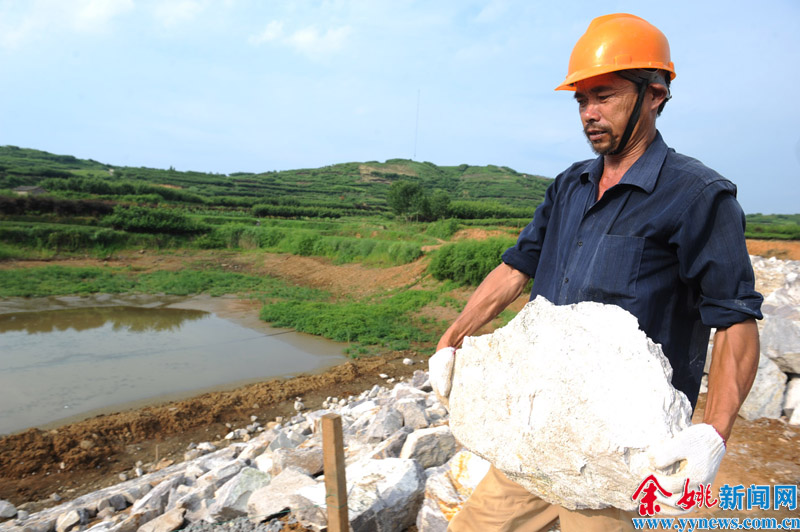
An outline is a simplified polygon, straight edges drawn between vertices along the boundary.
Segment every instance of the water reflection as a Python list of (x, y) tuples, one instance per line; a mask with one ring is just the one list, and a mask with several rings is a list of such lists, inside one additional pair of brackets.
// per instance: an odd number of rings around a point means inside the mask
[(299, 373), (333, 365), (344, 358), (339, 344), (320, 341), (305, 342), (298, 334), (248, 328), (203, 311), (165, 308), (109, 307), (70, 309), (0, 315), (0, 434), (12, 432), (98, 409), (170, 394), (179, 394), (237, 382)]
[(0, 333), (19, 331), (35, 334), (69, 330), (82, 331), (100, 328), (110, 323), (112, 331), (128, 331), (136, 333), (142, 333), (158, 331), (178, 331), (184, 322), (207, 318), (211, 313), (196, 310), (176, 309), (152, 309), (132, 307), (95, 307), (35, 312), (25, 312), (0, 315)]

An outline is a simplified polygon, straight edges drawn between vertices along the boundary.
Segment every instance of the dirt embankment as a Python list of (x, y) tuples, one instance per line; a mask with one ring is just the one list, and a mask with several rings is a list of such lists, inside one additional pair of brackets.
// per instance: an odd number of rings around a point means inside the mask
[[(180, 461), (189, 442), (218, 441), (231, 429), (246, 426), (254, 414), (261, 423), (293, 414), (294, 397), (302, 396), (307, 408), (316, 409), (327, 396), (345, 397), (358, 394), (376, 384), (386, 382), (378, 375), (384, 373), (394, 377), (408, 376), (416, 369), (425, 369), (428, 352), (392, 352), (378, 357), (351, 361), (316, 375), (271, 380), (230, 391), (209, 393), (187, 400), (96, 417), (47, 431), (33, 429), (0, 439), (0, 498), (34, 512), (53, 504), (51, 494), (72, 498), (120, 482), (119, 473), (130, 473), (137, 462), (154, 463), (165, 460)], [(137, 253), (107, 261), (88, 259), (47, 262), (72, 265), (123, 265), (146, 271), (181, 268), (197, 264), (212, 264), (230, 270), (274, 275), (299, 283), (329, 290), (338, 295), (362, 296), (387, 289), (413, 286), (423, 280), (425, 264), (419, 261), (411, 265), (384, 269), (372, 269), (357, 265), (335, 266), (323, 260), (282, 255), (268, 256), (228, 253), (187, 252), (167, 255)], [(787, 427), (781, 420), (761, 420), (750, 422), (738, 419), (717, 483), (742, 484), (800, 483), (800, 429)], [(747, 241), (750, 253), (800, 261), (800, 242)], [(0, 263), (0, 268), (41, 266), (43, 262), (27, 261), (23, 263)], [(404, 357), (412, 357), (416, 362), (412, 367), (401, 364)], [(465, 300), (470, 291), (458, 290), (453, 296)], [(700, 420), (704, 400), (702, 396), (694, 420)]]
[[(271, 380), (230, 391), (207, 393), (191, 399), (96, 417), (47, 431), (32, 429), (0, 439), (0, 498), (17, 504), (48, 499), (30, 508), (37, 510), (49, 505), (49, 497), (54, 493), (66, 498), (72, 498), (119, 482), (119, 473), (130, 473), (138, 461), (155, 464), (163, 459), (180, 461), (190, 442), (219, 441), (233, 428), (243, 427), (251, 423), (251, 416), (255, 415), (263, 424), (279, 416), (290, 417), (294, 414), (293, 404), (296, 397), (302, 397), (307, 407), (315, 409), (329, 396), (344, 397), (356, 395), (376, 384), (386, 384), (379, 374), (384, 373), (396, 377), (404, 377), (423, 367), (424, 357), (409, 351), (350, 361), (332, 368), (321, 374)], [(402, 364), (403, 357), (410, 357), (418, 361), (413, 367)]]

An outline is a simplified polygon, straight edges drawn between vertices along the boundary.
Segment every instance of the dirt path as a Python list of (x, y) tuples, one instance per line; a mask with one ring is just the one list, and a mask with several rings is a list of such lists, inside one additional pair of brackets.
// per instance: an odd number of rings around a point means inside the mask
[[(317, 375), (309, 375), (286, 380), (277, 379), (224, 392), (207, 393), (187, 400), (101, 416), (46, 431), (33, 429), (0, 439), (0, 497), (32, 512), (53, 505), (52, 494), (68, 499), (120, 482), (120, 473), (130, 475), (137, 462), (150, 463), (181, 460), (189, 442), (218, 441), (232, 429), (250, 424), (250, 415), (256, 415), (261, 423), (293, 414), (292, 404), (296, 396), (302, 396), (308, 408), (317, 409), (326, 397), (356, 395), (375, 384), (384, 382), (379, 373), (397, 377), (409, 376), (415, 369), (426, 369), (427, 352), (391, 352), (379, 357), (348, 362)], [(157, 255), (146, 252), (123, 255), (107, 261), (92, 259), (10, 262), (0, 263), (0, 268), (40, 266), (46, 264), (81, 266), (111, 265), (132, 267), (140, 270), (177, 269), (200, 264), (214, 264), (233, 271), (274, 275), (297, 283), (326, 289), (338, 295), (359, 297), (392, 289), (412, 286), (424, 280), (425, 263), (421, 260), (411, 265), (381, 269), (366, 268), (360, 265), (334, 265), (322, 259), (254, 253), (212, 252), (186, 252)], [(718, 478), (718, 484), (800, 484), (800, 429), (789, 427), (781, 420), (758, 420), (751, 423), (739, 418)], [(747, 241), (750, 253), (800, 261), (800, 242)], [(400, 360), (408, 355), (418, 363), (406, 367)], [(695, 419), (702, 415), (704, 396), (700, 397)], [(464, 300), (470, 291), (457, 290), (453, 296)]]
[(782, 241), (760, 240), (748, 240), (747, 243), (748, 250), (751, 255), (756, 255), (767, 258), (771, 257), (775, 257), (782, 260), (800, 260), (800, 241)]

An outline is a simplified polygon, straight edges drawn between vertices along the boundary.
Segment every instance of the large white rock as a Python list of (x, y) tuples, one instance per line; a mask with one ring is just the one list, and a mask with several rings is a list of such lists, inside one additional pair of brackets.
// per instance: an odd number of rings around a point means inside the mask
[(645, 450), (651, 445), (675, 434), (690, 425), (691, 407), (686, 397), (670, 385), (672, 370), (660, 347), (639, 330), (636, 318), (619, 307), (589, 302), (568, 306), (554, 306), (542, 297), (528, 304), (506, 327), (484, 336), (465, 339), (463, 348), (457, 353), (450, 402), (450, 426), (456, 439), (470, 450), (491, 462), (508, 476), (547, 501), (572, 509), (616, 507), (631, 511), (637, 506), (630, 496), (650, 472)]
[(171, 532), (180, 528), (184, 522), (184, 517), (186, 510), (182, 508), (176, 508), (148, 522), (140, 527), (137, 532)]
[(762, 417), (776, 419), (781, 416), (787, 377), (770, 358), (762, 354), (759, 359), (758, 369), (751, 389), (748, 395), (739, 411), (739, 415), (748, 420), (754, 420)]
[(17, 510), (15, 506), (9, 502), (4, 500), (0, 500), (0, 519), (7, 519), (12, 518), (17, 515)]
[(248, 514), (248, 499), (253, 492), (269, 484), (272, 476), (249, 466), (245, 467), (235, 476), (228, 481), (220, 488), (216, 492), (214, 496), (215, 501), (209, 508), (210, 515), (218, 522), (231, 520)]
[(248, 499), (248, 515), (254, 524), (262, 522), (287, 508), (292, 509), (303, 507), (311, 504), (308, 500), (298, 496), (297, 494), (301, 488), (318, 485), (316, 481), (302, 471), (291, 467), (284, 470), (272, 479), (271, 483), (254, 491)]
[(406, 439), (398, 457), (408, 459), (415, 459), (424, 469), (442, 465), (452, 457), (456, 450), (456, 442), (448, 425), (422, 429), (412, 432)]
[(772, 359), (783, 372), (790, 373), (800, 373), (800, 311), (794, 307), (781, 307), (777, 309), (781, 314), (770, 315), (765, 318), (760, 338), (761, 353)]
[[(422, 501), (425, 483), (424, 471), (416, 461), (398, 458), (387, 458), (380, 460), (365, 459), (348, 466), (346, 470), (348, 517), (353, 532), (401, 532), (414, 524)], [(298, 494), (307, 498), (320, 507), (326, 508), (325, 491), (324, 485), (320, 484), (298, 490)]]

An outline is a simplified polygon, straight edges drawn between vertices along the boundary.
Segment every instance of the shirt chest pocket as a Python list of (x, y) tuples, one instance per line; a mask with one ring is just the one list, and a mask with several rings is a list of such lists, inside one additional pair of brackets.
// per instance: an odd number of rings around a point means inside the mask
[(645, 237), (611, 235), (603, 235), (596, 250), (584, 281), (585, 299), (601, 302), (633, 298), (636, 294), (636, 287), (645, 241)]

